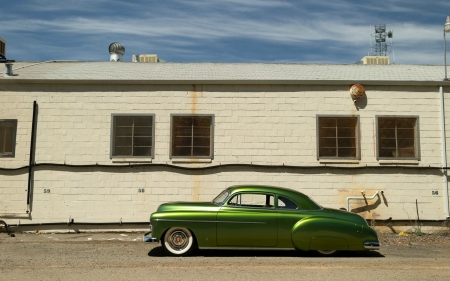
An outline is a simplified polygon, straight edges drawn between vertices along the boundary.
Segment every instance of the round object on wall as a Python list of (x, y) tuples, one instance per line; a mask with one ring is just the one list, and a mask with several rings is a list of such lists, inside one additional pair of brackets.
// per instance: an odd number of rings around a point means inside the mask
[(351, 86), (350, 90), (350, 94), (354, 102), (355, 102), (361, 99), (365, 94), (365, 88), (360, 84), (355, 84)]

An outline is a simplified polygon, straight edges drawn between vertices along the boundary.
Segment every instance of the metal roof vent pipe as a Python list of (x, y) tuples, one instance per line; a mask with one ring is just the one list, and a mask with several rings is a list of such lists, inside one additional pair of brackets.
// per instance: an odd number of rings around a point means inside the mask
[(125, 52), (125, 47), (121, 44), (117, 42), (116, 42), (109, 44), (110, 61), (113, 62), (123, 62), (123, 56)]
[(5, 77), (10, 76), (14, 76), (12, 67), (13, 65), (13, 63), (11, 62), (6, 62), (5, 65), (5, 70), (4, 75)]

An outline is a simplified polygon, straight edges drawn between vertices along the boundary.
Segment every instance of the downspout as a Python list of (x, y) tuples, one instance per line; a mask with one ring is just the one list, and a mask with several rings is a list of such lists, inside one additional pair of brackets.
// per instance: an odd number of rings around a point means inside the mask
[(444, 87), (440, 86), (440, 104), (441, 126), (442, 148), (442, 164), (443, 168), (444, 190), (445, 203), (446, 215), (447, 220), (450, 216), (449, 196), (448, 189), (448, 178), (447, 171), (446, 167), (447, 167), (446, 145), (445, 123), (444, 99), (444, 93), (443, 88)]
[(28, 178), (27, 200), (27, 213), (31, 213), (31, 194), (33, 178), (33, 171), (32, 169), (34, 165), (35, 159), (34, 155), (35, 149), (35, 134), (37, 118), (37, 104), (34, 100), (33, 107), (32, 127), (31, 134), (30, 153), (29, 157)]

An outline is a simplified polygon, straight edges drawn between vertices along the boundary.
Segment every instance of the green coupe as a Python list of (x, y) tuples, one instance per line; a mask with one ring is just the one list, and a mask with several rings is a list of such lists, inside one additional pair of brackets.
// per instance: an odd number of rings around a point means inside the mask
[(346, 211), (324, 208), (316, 203), (307, 196), (291, 189), (265, 186), (250, 186), (246, 185), (229, 187), (223, 191), (211, 202), (185, 202), (167, 203), (160, 205), (156, 212), (150, 215), (150, 225), (152, 237), (144, 236), (144, 242), (160, 242), (168, 255), (189, 255), (195, 248), (226, 247), (294, 248), (299, 250), (308, 251), (312, 250), (321, 255), (331, 255), (338, 251), (350, 251), (377, 250), (380, 246), (376, 232), (369, 227), (365, 219), (358, 215)]

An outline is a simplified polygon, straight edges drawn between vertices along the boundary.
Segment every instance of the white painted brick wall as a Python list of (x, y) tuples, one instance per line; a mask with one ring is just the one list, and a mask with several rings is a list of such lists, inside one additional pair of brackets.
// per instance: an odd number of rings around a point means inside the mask
[[(110, 157), (110, 141), (111, 113), (155, 113), (155, 157), (151, 163), (166, 163), (191, 167), (239, 163), (305, 166), (325, 166), (316, 159), (316, 114), (359, 115), (361, 132), (361, 160), (352, 166), (380, 166), (376, 158), (376, 115), (417, 115), (420, 119), (420, 147), (421, 159), (415, 166), (442, 166), (439, 100), (439, 88), (432, 87), (366, 86), (367, 105), (358, 109), (353, 103), (345, 86), (304, 86), (282, 85), (260, 86), (256, 85), (242, 86), (211, 85), (199, 87), (193, 92), (192, 86), (138, 86), (82, 85), (48, 86), (43, 85), (35, 89), (23, 87), (20, 91), (1, 91), (0, 119), (18, 119), (16, 158), (0, 158), (0, 167), (11, 168), (28, 165), (33, 100), (39, 104), (36, 152), (36, 163), (99, 164), (114, 165)], [(375, 209), (360, 214), (368, 218), (415, 219), (415, 200), (418, 199), (421, 219), (443, 219), (445, 215), (443, 195), (443, 178), (439, 171), (431, 171), (383, 169), (374, 170), (286, 169), (221, 169), (192, 173), (169, 169), (141, 168), (123, 169), (40, 167), (35, 170), (32, 222), (50, 222), (67, 221), (70, 216), (79, 222), (147, 221), (150, 213), (160, 204), (167, 201), (210, 200), (227, 186), (241, 184), (264, 184), (288, 187), (304, 192), (321, 204), (336, 208), (345, 207), (346, 197), (361, 195), (362, 189), (369, 198), (377, 191), (385, 191)], [(214, 141), (214, 158), (211, 163), (195, 164), (173, 162), (169, 159), (170, 139), (170, 116), (174, 114), (215, 114)], [(27, 169), (18, 172), (0, 171), (0, 213), (26, 210)], [(450, 124), (450, 100), (446, 98), (446, 123)], [(365, 201), (351, 201), (351, 208), (360, 208)], [(431, 190), (439, 191), (439, 196), (431, 196)], [(50, 189), (50, 194), (44, 193), (44, 189)], [(139, 193), (138, 189), (145, 189), (145, 193)], [(376, 204), (377, 198), (368, 202)]]

